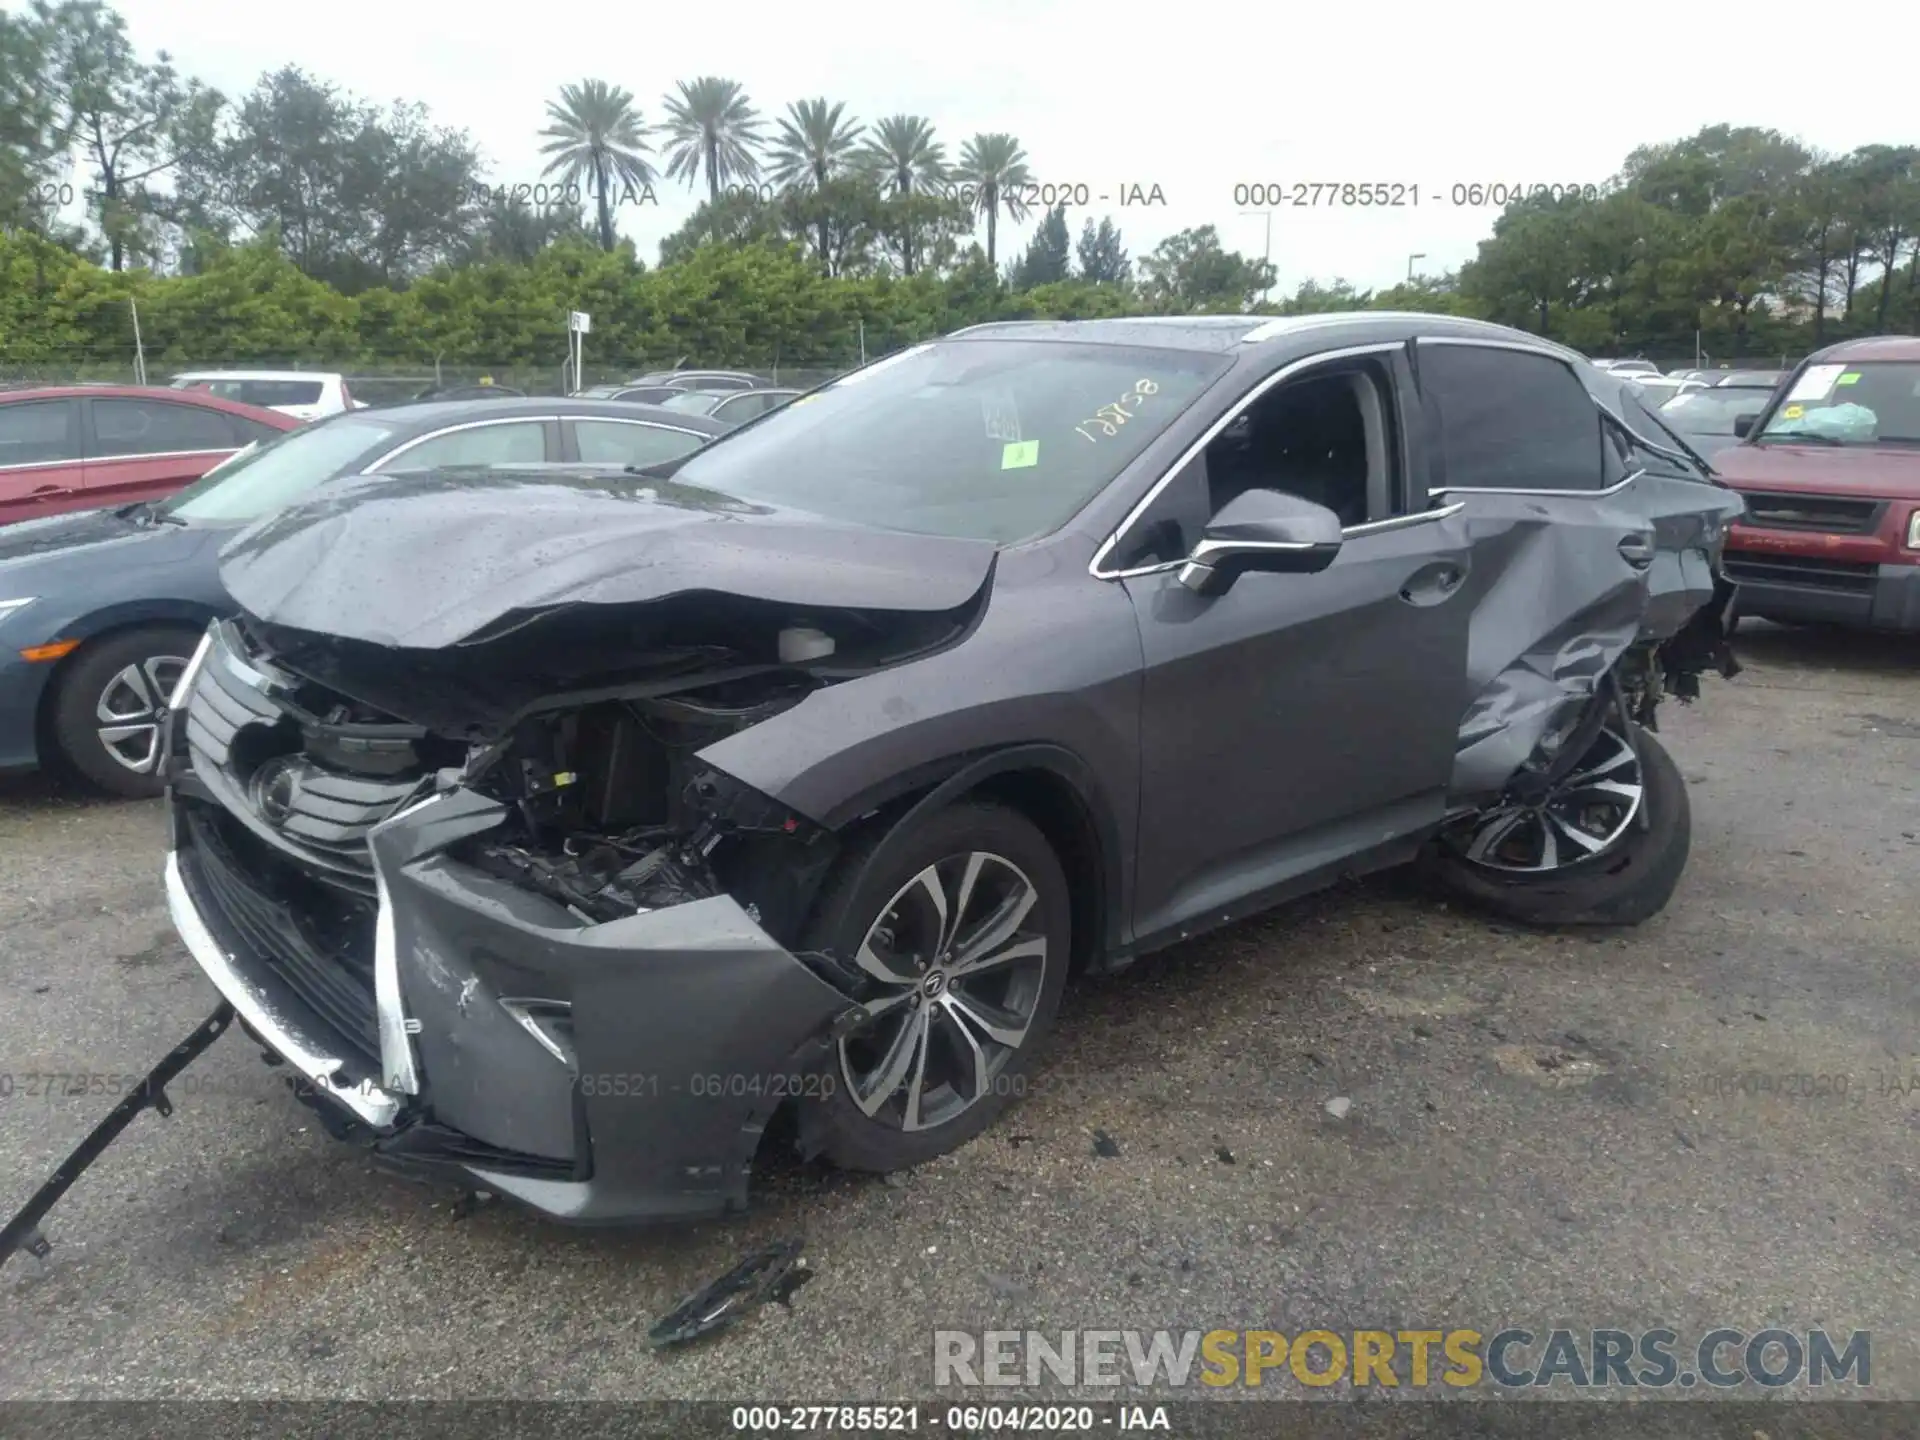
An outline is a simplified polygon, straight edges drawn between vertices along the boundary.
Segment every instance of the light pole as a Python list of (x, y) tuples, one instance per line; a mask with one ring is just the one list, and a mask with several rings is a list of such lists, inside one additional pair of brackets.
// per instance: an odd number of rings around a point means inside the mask
[(1414, 278), (1414, 266), (1416, 261), (1427, 258), (1425, 252), (1409, 254), (1408, 260), (1407, 283), (1411, 284)]
[(1268, 275), (1268, 282), (1263, 291), (1263, 303), (1267, 303), (1270, 299), (1272, 280), (1270, 261), (1271, 249), (1271, 224), (1272, 210), (1244, 210), (1238, 213), (1244, 216), (1258, 214), (1265, 217), (1265, 238), (1263, 250), (1263, 268)]

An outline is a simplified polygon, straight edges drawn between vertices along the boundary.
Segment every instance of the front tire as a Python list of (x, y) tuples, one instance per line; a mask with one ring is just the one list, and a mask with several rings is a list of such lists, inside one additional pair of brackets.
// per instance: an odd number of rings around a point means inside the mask
[(1065, 873), (1044, 835), (1025, 816), (1001, 804), (963, 802), (936, 814), (897, 841), (877, 837), (848, 856), (828, 890), (804, 944), (848, 959), (870, 977), (869, 1020), (838, 1043), (832, 1091), (802, 1111), (801, 1149), (847, 1169), (885, 1173), (918, 1165), (958, 1148), (989, 1127), (1026, 1087), (1025, 1078), (1051, 1030), (1068, 970), (1071, 941), (1069, 896)]
[[(1690, 805), (1684, 781), (1675, 763), (1654, 737), (1636, 725), (1624, 731), (1610, 724), (1545, 806), (1496, 805), (1442, 833), (1422, 858), (1429, 877), (1487, 909), (1521, 923), (1540, 926), (1637, 925), (1663, 910), (1675, 891), (1690, 851)], [(1593, 853), (1583, 853), (1583, 846), (1597, 837), (1602, 841)]]
[(159, 625), (127, 630), (95, 641), (80, 650), (59, 680), (50, 711), (50, 736), (58, 763), (98, 790), (125, 798), (151, 798), (165, 789), (159, 766), (162, 733), (171, 693), (199, 641), (200, 633), (187, 627)]

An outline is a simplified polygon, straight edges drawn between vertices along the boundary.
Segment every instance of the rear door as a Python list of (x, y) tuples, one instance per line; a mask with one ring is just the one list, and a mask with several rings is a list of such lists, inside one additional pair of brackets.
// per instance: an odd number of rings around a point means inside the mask
[(257, 435), (242, 432), (242, 421), (217, 409), (159, 398), (90, 397), (83, 401), (83, 485), (89, 505), (104, 507), (163, 497), (185, 486)]
[(1500, 786), (1528, 757), (1540, 727), (1526, 723), (1529, 706), (1558, 702), (1568, 681), (1597, 680), (1595, 637), (1621, 625), (1639, 627), (1644, 572), (1653, 562), (1655, 536), (1641, 505), (1614, 499), (1633, 490), (1636, 478), (1585, 386), (1568, 363), (1551, 353), (1512, 343), (1427, 336), (1418, 342), (1416, 357), (1430, 465), (1427, 483), (1435, 499), (1463, 505), (1474, 545), (1465, 599), (1476, 615), (1467, 655), (1467, 691), (1474, 704), (1462, 723), (1454, 786), (1457, 795)]
[(82, 459), (80, 403), (77, 399), (20, 400), (0, 405), (0, 524), (85, 507), (87, 502), (82, 491)]

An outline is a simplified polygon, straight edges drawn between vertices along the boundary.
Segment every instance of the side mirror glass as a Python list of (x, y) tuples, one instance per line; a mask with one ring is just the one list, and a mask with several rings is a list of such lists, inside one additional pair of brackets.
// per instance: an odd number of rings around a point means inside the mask
[(1243, 573), (1254, 571), (1274, 573), (1310, 573), (1324, 570), (1337, 556), (1344, 540), (1341, 520), (1331, 509), (1283, 492), (1255, 488), (1232, 499), (1211, 520), (1179, 573), (1180, 582), (1195, 593), (1208, 596), (1226, 593)]
[(1733, 432), (1736, 437), (1745, 438), (1752, 432), (1755, 423), (1758, 418), (1758, 412), (1739, 415), (1735, 417), (1733, 423)]

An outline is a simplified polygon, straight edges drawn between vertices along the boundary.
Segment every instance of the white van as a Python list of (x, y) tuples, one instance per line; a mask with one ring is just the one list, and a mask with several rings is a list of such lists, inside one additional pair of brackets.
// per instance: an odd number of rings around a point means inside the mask
[(310, 420), (366, 406), (352, 398), (342, 375), (335, 373), (253, 370), (192, 371), (175, 376), (170, 382), (171, 388), (201, 390), (238, 402), (275, 410), (302, 420)]

